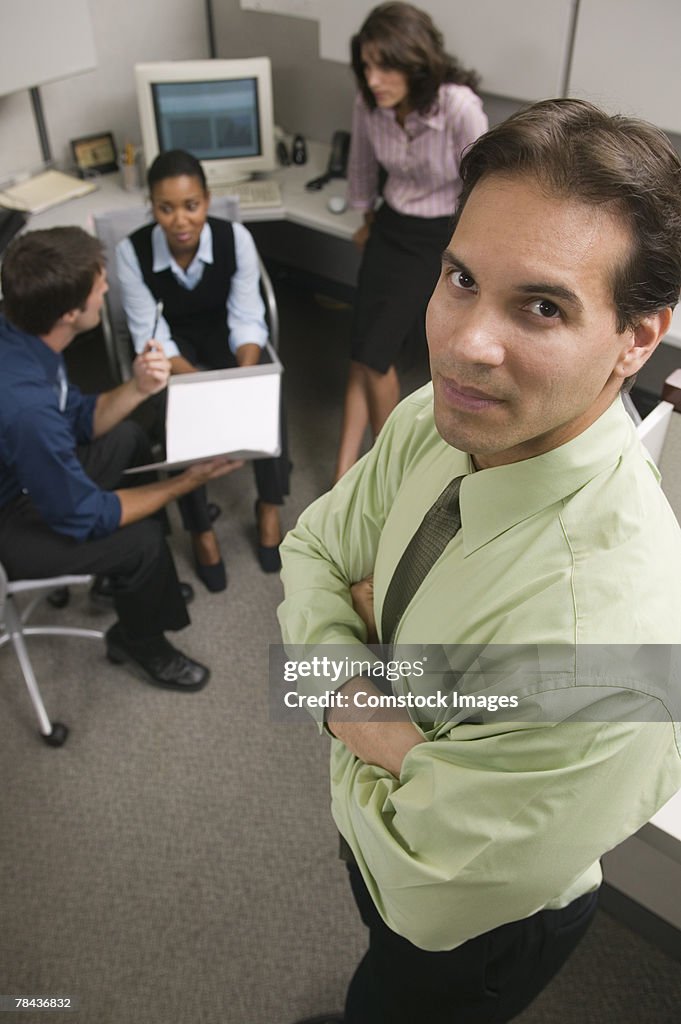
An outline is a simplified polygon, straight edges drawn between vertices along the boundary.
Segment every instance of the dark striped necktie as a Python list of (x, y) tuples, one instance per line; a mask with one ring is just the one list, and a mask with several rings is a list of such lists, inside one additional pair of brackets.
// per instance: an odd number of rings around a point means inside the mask
[(445, 488), (425, 515), (406, 548), (396, 568), (387, 590), (382, 613), (382, 640), (384, 644), (392, 644), (393, 638), (403, 614), (427, 575), (450, 541), (461, 528), (461, 519), (459, 503), (459, 493), (463, 475), (453, 479)]

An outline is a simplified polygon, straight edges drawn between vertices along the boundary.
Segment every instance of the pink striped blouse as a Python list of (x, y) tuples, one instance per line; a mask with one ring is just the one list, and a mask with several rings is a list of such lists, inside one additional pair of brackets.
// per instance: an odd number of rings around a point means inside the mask
[(460, 189), (459, 168), (462, 151), (488, 129), (488, 122), (479, 97), (466, 85), (444, 84), (440, 87), (436, 103), (426, 114), (408, 113), (403, 128), (397, 123), (394, 109), (368, 109), (361, 95), (357, 94), (353, 113), (352, 138), (348, 172), (348, 199), (351, 206), (366, 211), (373, 208), (377, 196), (378, 164), (382, 165), (389, 174), (383, 191), (385, 200), (396, 211), (407, 215), (430, 218), (453, 214)]

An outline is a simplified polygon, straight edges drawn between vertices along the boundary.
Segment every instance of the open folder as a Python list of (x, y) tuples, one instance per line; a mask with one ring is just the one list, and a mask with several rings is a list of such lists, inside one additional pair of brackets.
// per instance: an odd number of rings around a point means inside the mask
[(171, 376), (168, 386), (166, 418), (166, 461), (129, 469), (127, 473), (136, 473), (151, 469), (177, 469), (218, 456), (249, 459), (278, 456), (281, 452), (280, 421), (280, 393), (282, 366), (270, 348), (273, 362), (256, 366), (194, 373)]

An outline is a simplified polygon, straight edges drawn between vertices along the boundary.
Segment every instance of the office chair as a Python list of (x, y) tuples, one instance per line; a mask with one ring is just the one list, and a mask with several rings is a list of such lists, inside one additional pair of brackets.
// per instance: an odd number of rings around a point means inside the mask
[[(152, 220), (150, 212), (140, 207), (122, 209), (94, 215), (95, 233), (104, 246), (109, 273), (109, 290), (106, 296), (103, 325), (107, 358), (112, 378), (118, 382), (130, 380), (133, 350), (123, 306), (120, 287), (115, 274), (115, 250), (118, 243), (132, 232)], [(275, 351), (279, 348), (279, 317), (273, 285), (262, 260), (258, 254), (262, 296), (265, 303), (270, 342)], [(240, 221), (238, 197), (221, 196), (212, 198), (209, 212), (211, 215), (232, 221)]]
[[(67, 575), (49, 578), (21, 580), (8, 580), (4, 567), (0, 562), (0, 628), (4, 628), (4, 632), (0, 632), (0, 647), (11, 642), (17, 657), (30, 697), (39, 720), (40, 735), (47, 744), (54, 747), (62, 746), (68, 735), (68, 727), (58, 722), (51, 722), (46, 711), (25, 642), (26, 637), (36, 635), (69, 636), (86, 637), (102, 640), (104, 633), (99, 630), (57, 626), (27, 626), (27, 622), (40, 600), (55, 589), (72, 585), (91, 583), (91, 575)], [(21, 609), (15, 599), (20, 594), (33, 595), (27, 604)]]

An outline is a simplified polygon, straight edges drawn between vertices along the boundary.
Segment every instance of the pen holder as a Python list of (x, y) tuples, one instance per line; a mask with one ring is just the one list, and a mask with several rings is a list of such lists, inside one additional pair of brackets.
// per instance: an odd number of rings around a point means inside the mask
[(141, 166), (140, 162), (141, 158), (141, 150), (135, 149), (131, 161), (129, 150), (124, 151), (120, 156), (121, 185), (126, 190), (134, 191), (139, 190), (142, 186)]

